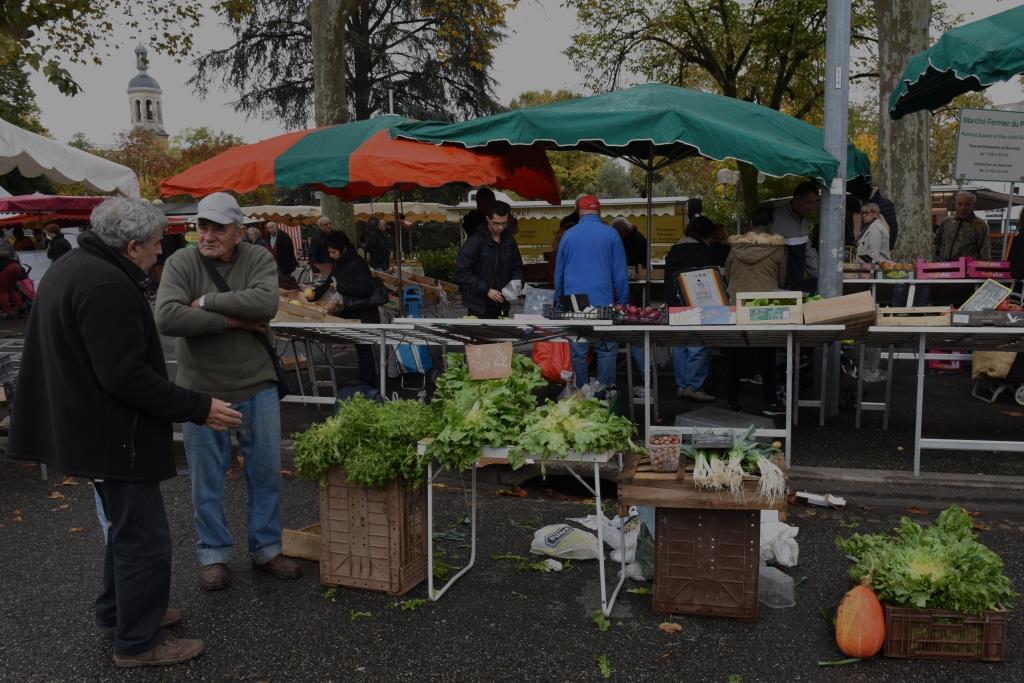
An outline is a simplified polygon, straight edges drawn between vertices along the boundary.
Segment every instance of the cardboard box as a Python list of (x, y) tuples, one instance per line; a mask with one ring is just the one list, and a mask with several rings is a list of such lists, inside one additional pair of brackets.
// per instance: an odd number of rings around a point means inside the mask
[(669, 307), (669, 325), (736, 325), (736, 310), (734, 306), (704, 306), (702, 307)]
[(876, 304), (871, 292), (866, 291), (853, 294), (804, 303), (803, 308), (803, 317), (804, 323), (809, 325), (842, 324), (856, 323), (866, 319), (870, 324), (874, 322), (876, 315)]
[[(803, 317), (802, 292), (792, 291), (777, 291), (773, 292), (751, 292), (741, 293), (736, 296), (736, 310), (737, 324), (803, 324)], [(780, 300), (793, 302), (787, 305), (751, 306), (744, 303), (758, 299)]]
[(282, 533), (282, 554), (288, 557), (319, 562), (321, 558), (321, 533), (320, 524), (318, 523), (298, 530), (290, 529), (284, 529)]

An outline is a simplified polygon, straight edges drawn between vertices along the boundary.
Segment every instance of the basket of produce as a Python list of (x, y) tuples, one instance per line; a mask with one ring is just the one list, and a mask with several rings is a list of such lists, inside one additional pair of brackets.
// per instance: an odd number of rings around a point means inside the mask
[[(963, 508), (953, 506), (940, 514), (934, 525), (924, 528), (904, 516), (894, 534), (859, 534), (836, 540), (837, 545), (854, 563), (849, 572), (851, 580), (870, 591), (881, 601), (884, 609), (884, 633), (878, 633), (878, 644), (884, 643), (884, 655), (892, 657), (958, 660), (1003, 661), (1006, 657), (1008, 609), (1016, 597), (1005, 574), (1001, 558), (978, 541), (973, 531), (973, 519)], [(857, 625), (837, 619), (837, 641), (842, 649), (849, 629), (855, 629)]]
[(545, 304), (543, 308), (543, 316), (548, 319), (555, 320), (608, 320), (613, 319), (613, 312), (611, 307), (605, 306), (589, 306), (581, 311), (563, 311), (556, 309), (553, 305)]
[(680, 448), (682, 440), (680, 435), (671, 433), (660, 433), (654, 432), (648, 440), (648, 452), (651, 469), (656, 472), (676, 472), (679, 466)]
[(903, 263), (899, 262), (883, 261), (880, 266), (883, 279), (909, 279), (913, 277), (915, 270), (915, 264), (911, 262)]
[(777, 291), (775, 292), (741, 292), (736, 295), (736, 304), (737, 324), (803, 324), (803, 292), (791, 291)]
[(668, 309), (665, 305), (641, 307), (630, 305), (616, 305), (612, 307), (614, 324), (629, 325), (667, 325), (669, 320)]

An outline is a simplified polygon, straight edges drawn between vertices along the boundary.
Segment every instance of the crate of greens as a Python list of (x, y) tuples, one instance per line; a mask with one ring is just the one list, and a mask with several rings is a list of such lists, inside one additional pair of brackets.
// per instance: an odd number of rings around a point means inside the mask
[(803, 293), (794, 291), (777, 291), (775, 292), (742, 292), (736, 295), (736, 306), (737, 324), (803, 324)]

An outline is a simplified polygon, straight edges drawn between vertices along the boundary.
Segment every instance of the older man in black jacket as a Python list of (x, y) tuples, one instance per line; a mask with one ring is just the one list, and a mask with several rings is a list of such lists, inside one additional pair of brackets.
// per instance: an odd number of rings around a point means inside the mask
[(158, 483), (177, 474), (172, 453), (172, 421), (191, 421), (223, 430), (240, 424), (240, 414), (221, 401), (177, 386), (168, 380), (160, 340), (144, 290), (148, 282), (147, 272), (156, 261), (166, 220), (158, 209), (140, 200), (114, 198), (98, 206), (91, 215), (93, 230), (80, 235), (79, 247), (52, 265), (37, 297), (28, 326), (14, 403), (8, 452), (11, 458), (43, 462), (69, 474), (93, 480), (110, 525), (106, 549), (103, 590), (96, 602), (96, 621), (99, 628), (113, 632), (114, 664), (123, 667), (173, 664), (191, 659), (203, 651), (203, 641), (168, 639), (163, 629), (180, 621), (180, 611), (168, 608), (172, 541)]

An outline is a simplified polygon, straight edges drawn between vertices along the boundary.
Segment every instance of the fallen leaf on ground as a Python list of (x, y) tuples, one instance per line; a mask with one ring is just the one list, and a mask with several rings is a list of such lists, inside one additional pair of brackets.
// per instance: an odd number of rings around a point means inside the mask
[(70, 475), (65, 477), (61, 482), (62, 486), (74, 485), (78, 485), (79, 483), (74, 476)]
[(49, 499), (62, 499), (66, 497), (63, 494), (58, 491), (54, 491), (49, 495), (46, 497)]
[(898, 452), (902, 452), (904, 451), (904, 447), (900, 446), (898, 446), (897, 449)]
[(63, 510), (68, 508), (70, 504), (64, 504), (50, 509), (51, 513), (53, 511)]
[(981, 511), (974, 511), (966, 509), (963, 510), (969, 515), (975, 517), (977, 517), (981, 515)]
[(521, 498), (528, 497), (528, 492), (520, 487), (516, 486), (510, 490), (504, 489), (500, 489), (497, 491), (497, 495), (502, 496), (519, 497)]
[(1011, 411), (1003, 411), (1003, 414), (1013, 417), (1020, 417), (1024, 416), (1024, 412), (1013, 410)]
[(24, 521), (23, 520), (21, 516), (22, 515), (16, 514), (12, 517), (12, 522), (16, 523), (20, 523)]
[(84, 528), (80, 527), (73, 527), (69, 529), (69, 533), (82, 533), (84, 532)]
[(917, 507), (907, 507), (907, 512), (912, 515), (919, 516), (927, 516), (932, 514), (931, 511), (923, 508)]
[(659, 625), (659, 629), (663, 632), (667, 634), (674, 634), (680, 632), (682, 628), (681, 624), (676, 623), (672, 622), (664, 622)]
[(663, 659), (671, 657), (673, 653), (671, 652), (666, 652), (659, 657)]
[(990, 527), (983, 522), (975, 520), (972, 524), (972, 529), (979, 531), (989, 531)]
[(437, 489), (441, 489), (448, 488), (448, 485), (443, 483), (436, 483), (432, 485), (432, 486)]
[(626, 589), (626, 592), (629, 593), (639, 595), (649, 595), (653, 592), (650, 588), (643, 586)]

